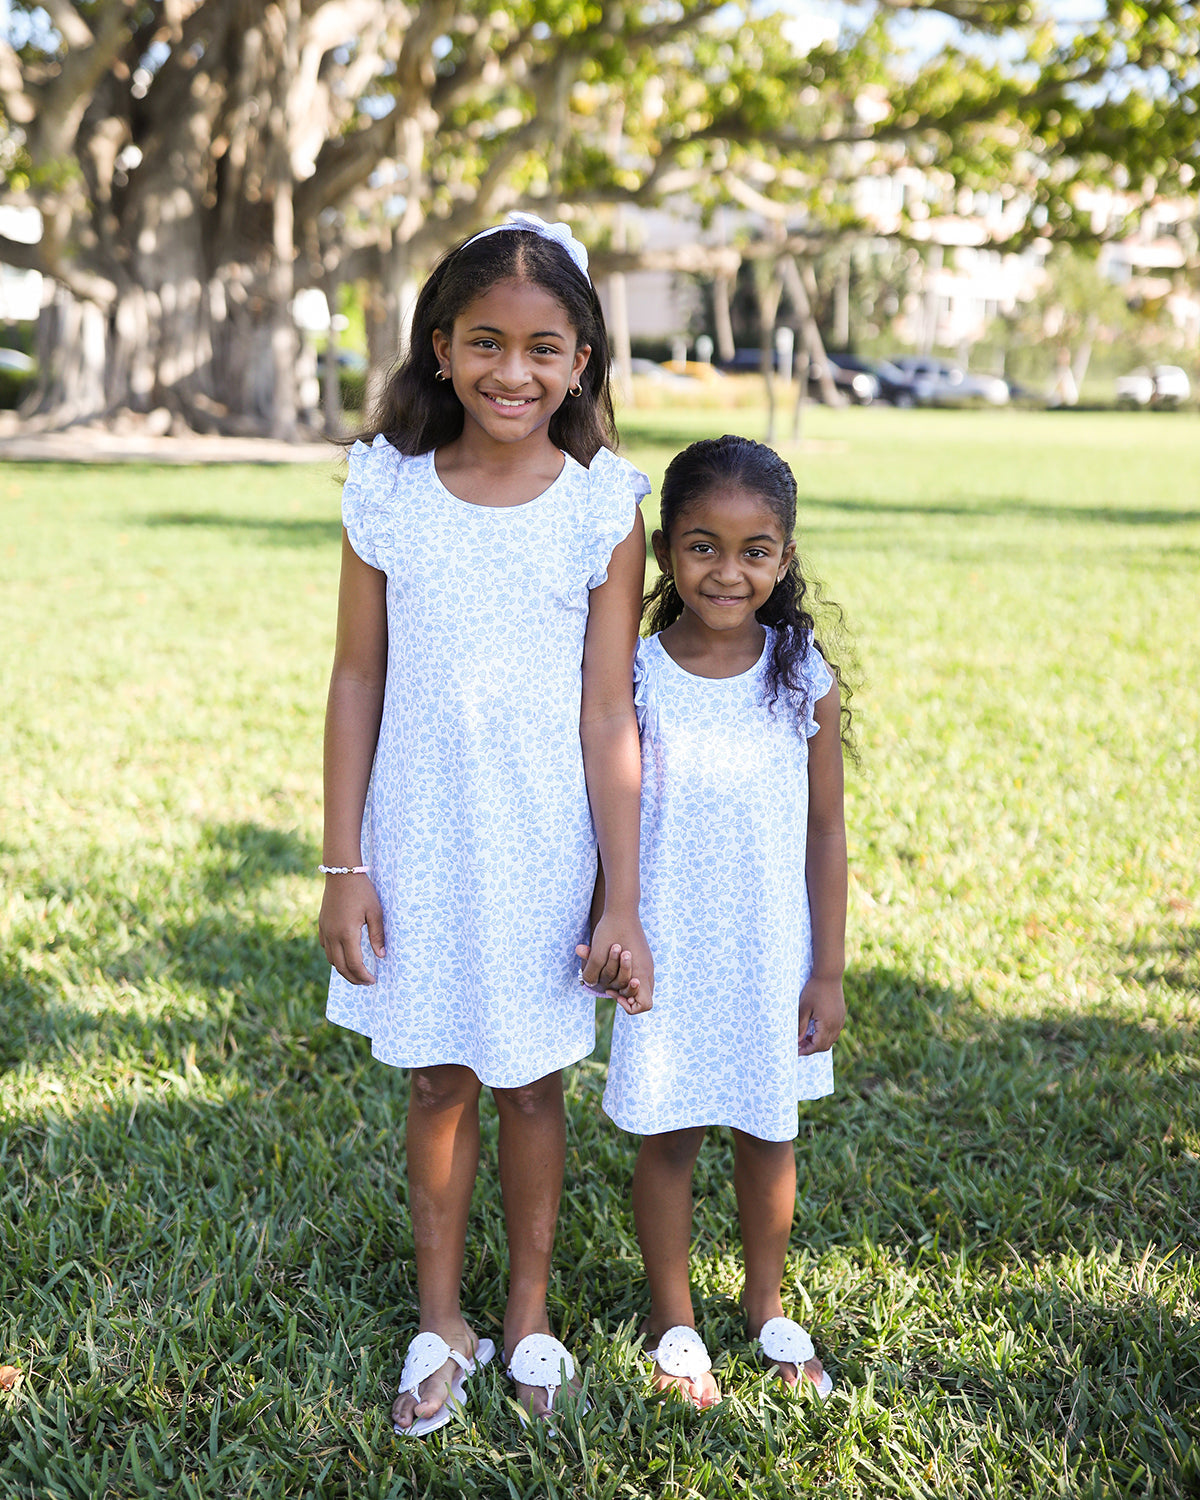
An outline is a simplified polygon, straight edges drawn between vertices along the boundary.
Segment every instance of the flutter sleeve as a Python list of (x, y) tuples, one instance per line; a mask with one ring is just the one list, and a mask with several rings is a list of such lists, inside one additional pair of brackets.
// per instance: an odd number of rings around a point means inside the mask
[(342, 520), (355, 553), (370, 566), (388, 572), (392, 554), (398, 470), (402, 457), (381, 433), (369, 447), (362, 440), (355, 443), (348, 454), (348, 473), (342, 496)]
[(815, 643), (811, 641), (803, 665), (803, 674), (805, 681), (805, 734), (809, 739), (816, 734), (820, 727), (814, 715), (815, 704), (829, 691), (834, 682), (834, 677)]
[(589, 590), (606, 582), (609, 562), (616, 547), (632, 530), (637, 507), (651, 488), (648, 477), (627, 460), (602, 447), (589, 464), (589, 499), (586, 516), (585, 557)]
[(659, 732), (655, 672), (650, 657), (651, 648), (647, 640), (641, 639), (638, 643), (634, 661), (634, 701), (640, 737), (655, 739)]

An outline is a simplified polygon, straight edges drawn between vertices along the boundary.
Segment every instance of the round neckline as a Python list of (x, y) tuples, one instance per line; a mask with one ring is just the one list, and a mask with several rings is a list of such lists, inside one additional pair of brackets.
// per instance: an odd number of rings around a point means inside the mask
[(763, 665), (771, 642), (772, 632), (771, 627), (764, 625), (764, 639), (762, 649), (756, 661), (743, 672), (721, 677), (707, 677), (691, 671), (676, 661), (666, 649), (657, 633), (649, 637), (670, 667), (681, 674), (692, 682), (717, 684), (742, 682), (759, 672)]
[(428, 468), (435, 489), (448, 500), (473, 512), (487, 512), (501, 514), (524, 511), (546, 499), (562, 481), (573, 461), (569, 454), (560, 450), (564, 462), (559, 472), (545, 489), (529, 499), (514, 505), (490, 506), (467, 500), (449, 490), (438, 473), (436, 463), (436, 449), (430, 449), (427, 454)]

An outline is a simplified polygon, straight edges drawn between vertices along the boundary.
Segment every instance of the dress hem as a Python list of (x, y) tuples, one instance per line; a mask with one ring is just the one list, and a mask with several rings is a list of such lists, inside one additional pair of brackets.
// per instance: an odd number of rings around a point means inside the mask
[(480, 1081), (483, 1087), (508, 1089), (525, 1087), (550, 1074), (582, 1062), (595, 1051), (595, 1042), (581, 1050), (571, 1048), (571, 1055), (546, 1067), (531, 1077), (526, 1076), (511, 1080), (506, 1080), (488, 1077), (481, 1073), (473, 1060), (461, 1056), (411, 1057), (391, 1051), (378, 1050), (371, 1034), (347, 1021), (326, 1014), (326, 1022), (371, 1040), (371, 1057), (387, 1066), (406, 1069), (446, 1066), (462, 1066), (471, 1070)]
[[(759, 1140), (779, 1142), (796, 1140), (800, 1127), (798, 1111), (794, 1127), (789, 1134), (765, 1134), (725, 1115), (719, 1119), (713, 1117), (714, 1112), (705, 1112), (703, 1117), (679, 1119), (668, 1125), (659, 1125), (654, 1129), (647, 1129), (635, 1124), (625, 1123), (629, 1116), (619, 1120), (606, 1103), (602, 1101), (602, 1110), (618, 1128), (627, 1133), (641, 1135), (658, 1135), (680, 1130), (703, 1128), (723, 1128), (736, 1129)], [(823, 1095), (799, 1097), (796, 1104), (813, 1102), (820, 1098), (831, 1097), (835, 1090), (831, 1089)]]

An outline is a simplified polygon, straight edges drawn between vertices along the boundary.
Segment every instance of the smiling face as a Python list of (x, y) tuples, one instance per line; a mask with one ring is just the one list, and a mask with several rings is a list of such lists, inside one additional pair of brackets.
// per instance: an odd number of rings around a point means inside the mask
[(652, 539), (656, 556), (663, 570), (672, 574), (692, 630), (699, 626), (725, 636), (761, 637), (755, 616), (786, 572), (795, 551), (795, 543), (784, 536), (782, 525), (773, 508), (761, 495), (735, 484), (711, 491), (691, 501), (680, 511), (670, 538), (657, 531)]
[(464, 439), (473, 444), (481, 438), (505, 445), (540, 439), (548, 442), (547, 425), (585, 368), (591, 351), (588, 346), (577, 346), (577, 336), (561, 303), (543, 288), (526, 281), (503, 280), (469, 303), (457, 317), (450, 335), (439, 329), (433, 333), (434, 352), (442, 371), (449, 376), (464, 410)]

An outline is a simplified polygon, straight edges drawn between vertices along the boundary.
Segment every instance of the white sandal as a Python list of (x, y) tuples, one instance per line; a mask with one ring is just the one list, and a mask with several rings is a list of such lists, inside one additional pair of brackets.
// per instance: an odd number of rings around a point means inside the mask
[[(575, 1374), (575, 1364), (569, 1352), (559, 1340), (548, 1334), (536, 1333), (519, 1340), (508, 1362), (507, 1372), (510, 1379), (517, 1384), (544, 1389), (547, 1395), (546, 1416), (553, 1412), (555, 1395), (564, 1383), (569, 1384)], [(530, 1415), (518, 1406), (518, 1413), (522, 1426), (528, 1425)], [(547, 1423), (548, 1436), (556, 1436), (555, 1428)]]
[[(663, 1372), (672, 1377), (694, 1381), (712, 1369), (712, 1361), (704, 1341), (694, 1328), (686, 1325), (675, 1325), (661, 1336), (657, 1348), (645, 1350), (646, 1356), (655, 1361)], [(721, 1400), (719, 1394), (717, 1400), (707, 1404), (714, 1405)], [(702, 1409), (700, 1402), (693, 1400), (693, 1404)]]
[(826, 1400), (833, 1390), (833, 1381), (824, 1369), (819, 1380), (813, 1380), (804, 1368), (807, 1362), (816, 1357), (812, 1341), (806, 1330), (793, 1320), (780, 1315), (763, 1323), (757, 1342), (765, 1358), (772, 1363), (793, 1363), (801, 1375), (813, 1385), (819, 1398)]
[(398, 1395), (410, 1394), (419, 1402), (419, 1385), (451, 1359), (458, 1367), (449, 1382), (449, 1391), (441, 1407), (431, 1415), (415, 1419), (412, 1425), (406, 1428), (394, 1423), (394, 1431), (401, 1436), (420, 1437), (438, 1429), (450, 1421), (456, 1407), (463, 1407), (466, 1382), (479, 1368), (490, 1362), (496, 1350), (492, 1340), (485, 1338), (478, 1342), (473, 1358), (466, 1357), (434, 1332), (422, 1332), (415, 1336), (408, 1348), (401, 1376)]

